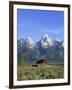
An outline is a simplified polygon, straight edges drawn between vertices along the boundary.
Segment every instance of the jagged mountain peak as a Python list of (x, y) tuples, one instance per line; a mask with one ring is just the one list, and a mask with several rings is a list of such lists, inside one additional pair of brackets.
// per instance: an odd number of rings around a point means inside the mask
[(46, 34), (41, 38), (46, 41), (46, 40), (50, 40), (49, 36), (47, 35), (49, 34)]
[(29, 37), (25, 38), (27, 39), (22, 39), (18, 40), (19, 47), (23, 47), (32, 48), (36, 47), (37, 48), (41, 46), (43, 48), (47, 48), (52, 46), (55, 47), (64, 47), (64, 42), (60, 40), (56, 39), (52, 39), (47, 35), (49, 34), (45, 34), (40, 40), (41, 41), (35, 42)]
[(26, 40), (33, 40), (29, 37), (27, 37)]
[(49, 37), (48, 34), (46, 34), (42, 37), (44, 38), (48, 38)]
[(43, 48), (48, 48), (49, 46), (53, 45), (52, 41), (49, 37), (48, 34), (46, 34), (42, 37), (41, 42)]
[(28, 37), (25, 39), (24, 46), (28, 48), (33, 48), (35, 44), (31, 38), (29, 37)]
[(24, 43), (24, 39), (19, 39), (21, 40), (17, 40), (17, 47), (19, 48), (23, 47)]

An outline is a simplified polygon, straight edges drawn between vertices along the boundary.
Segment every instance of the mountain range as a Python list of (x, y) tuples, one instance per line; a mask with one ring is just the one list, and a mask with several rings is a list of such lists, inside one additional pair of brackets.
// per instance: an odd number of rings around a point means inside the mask
[(40, 59), (46, 59), (49, 61), (47, 62), (54, 63), (63, 63), (64, 61), (64, 41), (58, 40), (54, 40), (49, 37), (48, 34), (45, 34), (38, 42), (34, 42), (30, 37), (28, 37), (25, 39), (23, 39), (17, 40), (17, 51), (18, 59), (21, 57), (23, 57), (25, 61), (25, 63), (29, 64), (29, 63), (33, 64), (31, 63), (35, 63)]

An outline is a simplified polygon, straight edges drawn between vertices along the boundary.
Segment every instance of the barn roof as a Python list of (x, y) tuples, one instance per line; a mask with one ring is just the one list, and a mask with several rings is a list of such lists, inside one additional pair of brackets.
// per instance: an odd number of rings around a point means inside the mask
[(38, 60), (36, 64), (44, 63), (48, 63), (48, 60), (46, 59), (41, 59), (39, 60)]

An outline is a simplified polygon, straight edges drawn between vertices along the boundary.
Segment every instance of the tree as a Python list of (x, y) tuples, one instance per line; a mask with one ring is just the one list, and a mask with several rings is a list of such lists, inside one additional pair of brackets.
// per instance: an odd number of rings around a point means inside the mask
[(20, 66), (24, 66), (25, 65), (24, 60), (24, 59), (21, 55), (18, 60), (18, 65)]

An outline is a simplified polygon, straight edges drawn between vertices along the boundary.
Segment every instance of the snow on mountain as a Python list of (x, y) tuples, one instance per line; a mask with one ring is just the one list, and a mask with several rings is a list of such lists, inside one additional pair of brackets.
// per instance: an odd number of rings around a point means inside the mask
[(53, 45), (52, 41), (48, 36), (47, 34), (43, 36), (41, 40), (41, 44), (43, 48), (48, 48), (48, 47)]
[(39, 48), (41, 46), (43, 48), (47, 48), (52, 46), (53, 47), (64, 47), (64, 42), (56, 39), (54, 40), (49, 37), (48, 34), (45, 34), (41, 39), (40, 41), (36, 42), (35, 42), (29, 37), (28, 37), (24, 40), (25, 39), (18, 40), (18, 47), (21, 47), (34, 48), (34, 47)]
[(25, 39), (24, 46), (24, 47), (31, 48), (32, 48), (36, 45), (35, 44), (30, 37), (28, 37)]
[(60, 46), (61, 45), (61, 41), (57, 40), (53, 40), (53, 46)]
[(22, 48), (24, 44), (24, 39), (21, 39), (17, 41), (17, 44), (18, 48)]

